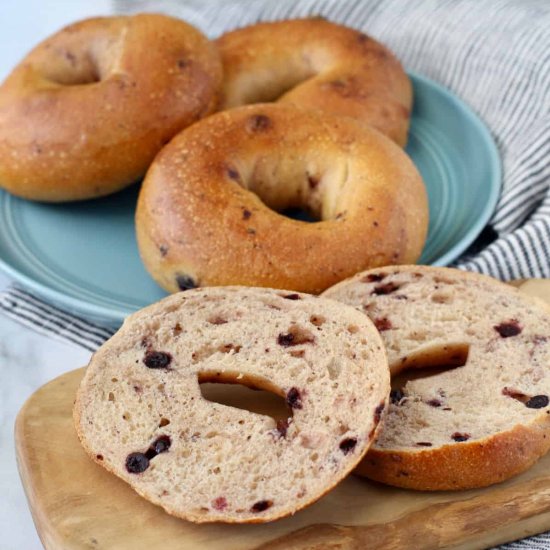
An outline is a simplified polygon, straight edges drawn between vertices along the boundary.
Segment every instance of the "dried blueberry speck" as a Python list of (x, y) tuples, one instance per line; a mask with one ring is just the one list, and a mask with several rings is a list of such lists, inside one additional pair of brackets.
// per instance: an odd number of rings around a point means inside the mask
[(381, 273), (373, 273), (368, 275), (361, 280), (364, 282), (379, 282), (383, 280), (386, 276), (385, 274)]
[(466, 441), (471, 438), (470, 434), (464, 433), (456, 432), (450, 437), (456, 442), (462, 442)]
[(219, 511), (223, 511), (227, 506), (227, 502), (225, 498), (223, 497), (217, 497), (212, 503), (212, 508)]
[(296, 293), (291, 293), (293, 294), (284, 295), (283, 298), (290, 300), (299, 300), (301, 299), (300, 295)]
[(164, 452), (168, 451), (171, 445), (171, 439), (168, 435), (163, 435), (158, 437), (156, 441), (152, 444), (152, 448), (153, 448), (156, 454), (160, 454)]
[(548, 396), (544, 395), (538, 395), (531, 397), (525, 404), (526, 407), (534, 409), (544, 408), (544, 407), (548, 406), (549, 402), (549, 400)]
[(396, 291), (399, 287), (400, 286), (392, 282), (390, 282), (385, 284), (379, 285), (375, 287), (371, 294), (374, 295), (386, 295)]
[(294, 339), (294, 335), (290, 333), (285, 334), (281, 333), (279, 335), (277, 340), (278, 344), (284, 347), (288, 347), (292, 345), (293, 345)]
[(187, 275), (177, 275), (176, 278), (176, 282), (178, 286), (178, 288), (182, 291), (189, 290), (197, 287), (198, 286), (196, 282), (195, 282), (193, 278)]
[(287, 432), (289, 424), (289, 419), (281, 419), (277, 421), (276, 428), (277, 431), (280, 435), (280, 437), (286, 437)]
[(235, 181), (240, 181), (240, 176), (239, 172), (235, 169), (231, 167), (227, 168), (227, 174), (229, 178)]
[(499, 335), (503, 338), (513, 337), (521, 333), (522, 329), (517, 321), (518, 320), (512, 320), (505, 322), (501, 323), (498, 325), (494, 326), (494, 328)]
[(439, 399), (432, 399), (427, 401), (427, 404), (432, 407), (437, 408), (441, 407), (442, 403)]
[(243, 211), (242, 218), (243, 220), (247, 220), (251, 217), (252, 213), (248, 209), (244, 209)]
[(149, 459), (142, 453), (137, 452), (129, 454), (126, 460), (126, 468), (129, 473), (141, 473), (145, 471), (149, 466)]
[(315, 338), (310, 331), (299, 326), (291, 326), (287, 333), (281, 333), (278, 335), (277, 342), (280, 346), (286, 347), (295, 346), (303, 344), (310, 344), (314, 342)]
[(145, 365), (149, 368), (155, 369), (164, 368), (168, 368), (172, 360), (172, 356), (168, 353), (160, 351), (147, 351), (144, 357), (143, 361)]
[(389, 330), (393, 328), (391, 321), (386, 317), (382, 317), (384, 318), (379, 318), (373, 319), (373, 322), (376, 328), (379, 332), (381, 332)]
[(295, 409), (302, 409), (303, 405), (302, 403), (300, 391), (296, 387), (292, 387), (288, 392), (286, 398), (286, 402), (290, 408)]
[(273, 502), (268, 500), (262, 500), (257, 502), (251, 507), (251, 511), (254, 512), (262, 512), (266, 510), (272, 506)]
[(248, 127), (252, 132), (264, 131), (270, 128), (272, 125), (271, 119), (267, 116), (263, 114), (258, 114), (250, 117), (248, 121)]
[(339, 445), (340, 450), (346, 455), (353, 451), (357, 444), (357, 439), (353, 438), (347, 438), (343, 440), (342, 440)]
[(430, 442), (417, 442), (416, 445), (418, 446), (431, 447), (432, 445), (432, 443)]

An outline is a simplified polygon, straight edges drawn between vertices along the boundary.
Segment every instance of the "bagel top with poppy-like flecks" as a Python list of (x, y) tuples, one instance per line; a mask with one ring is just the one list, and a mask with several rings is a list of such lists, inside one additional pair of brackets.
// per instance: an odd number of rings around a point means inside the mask
[(155, 155), (176, 133), (216, 108), (221, 84), (221, 62), (216, 47), (195, 28), (181, 20), (157, 14), (140, 14), (132, 16), (100, 17), (80, 21), (64, 28), (35, 47), (10, 74), (0, 88), (0, 187), (23, 198), (54, 202), (94, 198), (115, 192), (142, 177)]
[[(172, 292), (198, 286), (233, 285), (262, 286), (318, 293), (339, 281), (365, 269), (389, 264), (417, 262), (426, 238), (428, 219), (428, 201), (423, 181), (409, 157), (386, 136), (347, 117), (339, 117), (317, 110), (307, 110), (285, 103), (269, 103), (241, 107), (214, 114), (180, 133), (158, 155), (148, 171), (141, 188), (136, 214), (136, 227), (139, 249), (146, 268), (161, 286)], [(280, 213), (291, 207), (307, 209), (318, 222), (310, 223), (289, 218)]]

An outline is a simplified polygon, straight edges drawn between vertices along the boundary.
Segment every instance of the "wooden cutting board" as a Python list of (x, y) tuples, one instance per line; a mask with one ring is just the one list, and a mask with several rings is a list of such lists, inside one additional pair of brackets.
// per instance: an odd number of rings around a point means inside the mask
[[(520, 476), (490, 488), (470, 491), (433, 493), (409, 491), (389, 487), (352, 476), (315, 504), (292, 517), (265, 525), (197, 525), (172, 517), (140, 497), (126, 484), (91, 461), (80, 447), (72, 422), (73, 400), (84, 369), (80, 369), (61, 376), (39, 389), (27, 402), (18, 415), (15, 431), (17, 455), (20, 473), (38, 532), (47, 550), (100, 549), (116, 550), (247, 549), (315, 549), (328, 548), (349, 549), (482, 549), (550, 529), (550, 454), (543, 458), (532, 468)], [(531, 280), (518, 283), (522, 290), (550, 301), (550, 281)]]

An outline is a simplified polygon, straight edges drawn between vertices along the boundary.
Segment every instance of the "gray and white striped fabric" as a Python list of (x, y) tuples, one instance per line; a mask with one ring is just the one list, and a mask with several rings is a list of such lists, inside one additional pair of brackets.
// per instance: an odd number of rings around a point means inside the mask
[[(113, 11), (123, 13), (142, 11), (163, 12), (184, 18), (214, 38), (225, 31), (262, 20), (273, 20), (312, 15), (321, 15), (364, 31), (385, 43), (397, 54), (407, 68), (423, 74), (441, 83), (463, 99), (488, 125), (498, 145), (503, 165), (503, 191), (491, 221), (477, 240), (455, 265), (461, 268), (485, 273), (504, 280), (527, 277), (550, 277), (550, 0), (425, 0), (421, 2), (400, 0), (113, 0)], [(101, 327), (50, 306), (18, 287), (13, 287), (0, 296), (0, 309), (20, 322), (41, 332), (93, 350), (112, 333), (112, 329)], [(501, 547), (511, 550), (533, 548), (550, 550), (550, 535), (542, 535)]]

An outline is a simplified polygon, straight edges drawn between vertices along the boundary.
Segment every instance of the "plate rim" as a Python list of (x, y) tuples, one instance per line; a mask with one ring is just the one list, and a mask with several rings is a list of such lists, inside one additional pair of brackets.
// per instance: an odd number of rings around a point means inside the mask
[(443, 85), (429, 78), (414, 71), (406, 71), (412, 80), (422, 81), (424, 85), (434, 88), (447, 97), (453, 105), (458, 110), (473, 124), (482, 137), (488, 152), (487, 160), (490, 166), (491, 179), (489, 196), (484, 209), (481, 215), (464, 234), (460, 241), (431, 263), (432, 266), (447, 266), (459, 257), (473, 242), (483, 229), (493, 215), (502, 190), (502, 161), (499, 150), (494, 137), (486, 124), (476, 112), (462, 99)]
[[(445, 266), (450, 264), (463, 252), (467, 249), (481, 232), (493, 214), (502, 189), (502, 163), (499, 151), (494, 138), (486, 124), (465, 101), (443, 85), (428, 77), (411, 70), (407, 70), (407, 74), (412, 81), (420, 82), (425, 86), (435, 89), (447, 99), (472, 124), (482, 137), (488, 152), (487, 160), (490, 167), (491, 179), (489, 196), (482, 214), (465, 233), (461, 240), (430, 264), (434, 266)], [(119, 325), (134, 312), (114, 306), (110, 307), (92, 303), (66, 294), (34, 279), (17, 269), (0, 256), (0, 270), (13, 279), (46, 300), (59, 309), (66, 308), (67, 312), (80, 317), (92, 316), (93, 320), (84, 319), (91, 323), (99, 319), (99, 323), (111, 326)]]

